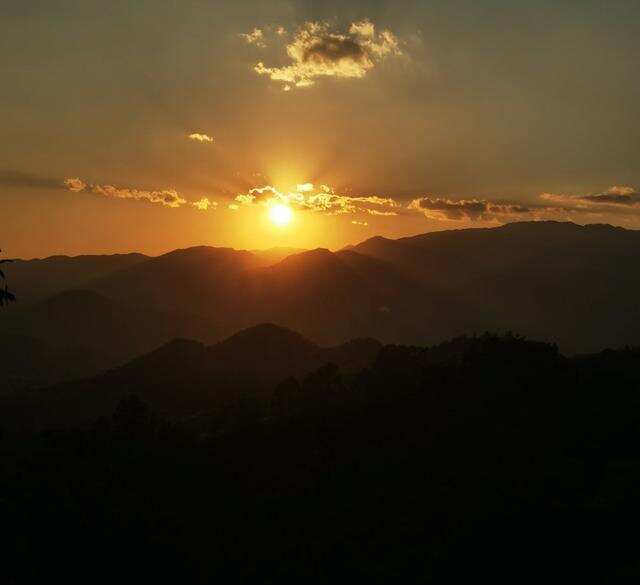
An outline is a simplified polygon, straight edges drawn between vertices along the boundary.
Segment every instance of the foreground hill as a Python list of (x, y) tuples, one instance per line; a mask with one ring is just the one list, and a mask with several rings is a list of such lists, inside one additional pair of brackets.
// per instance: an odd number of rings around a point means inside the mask
[[(180, 340), (88, 384), (58, 386), (40, 394), (41, 404), (25, 399), (11, 412), (0, 402), (2, 421), (45, 414), (53, 419), (66, 413), (71, 428), (24, 435), (7, 426), (0, 444), (0, 510), (3, 520), (3, 575), (8, 583), (73, 582), (113, 583), (124, 582), (235, 583), (471, 583), (481, 575), (496, 583), (564, 583), (636, 583), (640, 570), (635, 536), (640, 515), (637, 495), (640, 484), (640, 400), (640, 352), (608, 351), (580, 358), (564, 359), (555, 346), (507, 335), (460, 338), (430, 347), (386, 346), (368, 355), (368, 366), (356, 372), (326, 365), (275, 384), (270, 390), (260, 381), (310, 365), (324, 351), (295, 332), (264, 324), (209, 348)], [(199, 397), (193, 378), (209, 381)], [(88, 425), (72, 423), (95, 413)]]
[[(4, 335), (0, 341), (0, 347), (5, 355), (1, 361), (8, 362), (8, 367), (2, 370), (7, 374), (0, 379), (0, 394), (15, 388), (33, 388), (92, 375), (126, 362), (165, 343), (178, 336), (205, 339), (216, 338), (217, 326), (206, 318), (178, 309), (162, 311), (144, 305), (136, 306), (116, 300), (90, 290), (68, 290), (4, 316), (2, 323)], [(20, 354), (20, 359), (5, 357)]]

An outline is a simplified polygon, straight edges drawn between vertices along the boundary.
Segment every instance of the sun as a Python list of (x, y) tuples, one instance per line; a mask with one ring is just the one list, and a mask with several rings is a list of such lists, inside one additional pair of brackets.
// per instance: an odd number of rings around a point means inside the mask
[(282, 204), (277, 204), (272, 206), (269, 210), (269, 217), (272, 222), (279, 227), (283, 227), (287, 225), (292, 221), (293, 215), (291, 208), (286, 205)]

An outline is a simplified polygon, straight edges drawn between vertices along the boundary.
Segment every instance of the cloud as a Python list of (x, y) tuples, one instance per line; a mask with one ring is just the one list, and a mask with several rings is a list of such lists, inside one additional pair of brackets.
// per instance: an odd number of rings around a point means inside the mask
[(431, 196), (427, 196), (411, 201), (408, 207), (424, 214), (427, 218), (442, 221), (490, 221), (498, 219), (515, 218), (525, 218), (529, 216), (533, 218), (534, 212), (532, 208), (518, 204), (489, 201), (484, 199), (456, 200)]
[(613, 186), (603, 192), (592, 194), (572, 194), (542, 193), (539, 197), (543, 203), (523, 204), (478, 198), (457, 200), (449, 198), (430, 196), (415, 199), (409, 203), (408, 208), (421, 213), (431, 220), (458, 222), (495, 222), (502, 223), (527, 220), (590, 221), (597, 217), (598, 221), (619, 222), (633, 222), (640, 211), (640, 190), (629, 186)]
[(111, 185), (94, 185), (91, 189), (92, 193), (112, 198), (129, 199), (140, 201), (147, 201), (151, 203), (158, 203), (171, 208), (178, 208), (187, 202), (174, 190), (148, 191), (124, 188), (117, 188)]
[(64, 181), (64, 185), (71, 191), (78, 193), (84, 191), (110, 198), (123, 199), (129, 199), (139, 201), (146, 201), (150, 203), (154, 203), (173, 208), (177, 208), (187, 203), (175, 190), (171, 189), (155, 191), (139, 190), (127, 188), (118, 188), (112, 185), (89, 185), (78, 178), (69, 178)]
[(547, 201), (551, 201), (555, 203), (573, 206), (579, 209), (589, 209), (613, 207), (632, 208), (640, 208), (640, 193), (637, 189), (627, 186), (613, 186), (601, 193), (584, 195), (574, 195), (547, 193), (542, 193), (541, 198)]
[(398, 40), (392, 32), (384, 30), (377, 34), (373, 23), (367, 19), (352, 23), (347, 33), (331, 32), (329, 23), (317, 22), (306, 22), (295, 34), (292, 42), (286, 46), (286, 52), (291, 63), (280, 67), (269, 67), (260, 61), (253, 70), (260, 75), (264, 75), (284, 84), (283, 89), (288, 92), (295, 87), (300, 88), (313, 86), (319, 77), (362, 78), (382, 60), (388, 56), (401, 54)]
[(243, 37), (247, 43), (257, 46), (259, 48), (265, 48), (266, 44), (263, 31), (259, 28), (255, 28), (249, 33), (243, 33), (239, 35), (242, 39)]
[(376, 209), (372, 209), (370, 208), (365, 211), (371, 215), (380, 216), (397, 216), (398, 214), (397, 212), (391, 211), (381, 211)]
[(214, 141), (213, 138), (205, 134), (197, 133), (193, 133), (188, 136), (190, 138), (189, 139), (203, 143), (211, 143)]
[(400, 204), (391, 198), (375, 196), (350, 196), (338, 194), (332, 189), (326, 185), (321, 185), (317, 188), (311, 183), (298, 184), (295, 191), (284, 193), (269, 185), (252, 189), (246, 193), (238, 194), (235, 199), (236, 203), (243, 205), (250, 205), (254, 204), (271, 205), (278, 203), (285, 204), (302, 211), (306, 210), (327, 215), (352, 214), (360, 212), (375, 215), (397, 215), (391, 208), (399, 208)]
[(608, 189), (606, 193), (612, 195), (630, 195), (637, 194), (637, 190), (635, 188), (627, 186), (613, 186)]
[(238, 194), (235, 199), (238, 202), (242, 204), (263, 203), (267, 203), (277, 201), (286, 202), (284, 196), (273, 187), (271, 186), (263, 186), (265, 187), (251, 189), (247, 194)]
[(75, 192), (80, 192), (85, 190), (87, 186), (85, 182), (78, 178), (67, 178), (63, 183), (70, 191)]
[(351, 34), (368, 40), (375, 39), (375, 28), (373, 24), (367, 19), (361, 21), (352, 23), (349, 32)]
[(202, 197), (200, 200), (194, 201), (190, 203), (190, 205), (201, 211), (206, 211), (210, 209), (208, 208), (213, 208), (217, 207), (218, 203), (214, 201), (212, 201), (207, 197)]

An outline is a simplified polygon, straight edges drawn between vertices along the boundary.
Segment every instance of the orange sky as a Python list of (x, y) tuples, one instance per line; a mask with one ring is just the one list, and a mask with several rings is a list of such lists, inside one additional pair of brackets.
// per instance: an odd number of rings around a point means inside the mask
[[(633, 28), (640, 10), (629, 2), (602, 13), (596, 2), (485, 2), (368, 2), (187, 2), (172, 4), (122, 3), (108, 9), (100, 2), (63, 2), (43, 6), (9, 0), (0, 23), (3, 75), (0, 156), (0, 216), (3, 220), (2, 247), (12, 256), (140, 251), (153, 254), (197, 244), (253, 248), (280, 246), (337, 248), (378, 234), (395, 237), (435, 230), (545, 219), (612, 223), (632, 228), (640, 227), (637, 96), (640, 89), (633, 58), (640, 44)], [(294, 208), (294, 222), (278, 229), (267, 218), (269, 204), (284, 200)], [(276, 198), (251, 197), (252, 189), (275, 188)], [(310, 183), (313, 189), (299, 193), (296, 186)]]

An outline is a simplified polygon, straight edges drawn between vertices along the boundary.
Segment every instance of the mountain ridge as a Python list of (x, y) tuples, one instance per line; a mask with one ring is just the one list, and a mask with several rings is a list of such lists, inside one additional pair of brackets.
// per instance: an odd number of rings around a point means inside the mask
[[(278, 249), (275, 256), (259, 258), (255, 252), (206, 246), (178, 249), (156, 257), (120, 257), (88, 267), (84, 278), (75, 268), (70, 281), (83, 283), (58, 290), (54, 294), (79, 288), (99, 294), (134, 314), (149, 315), (150, 332), (157, 328), (153, 320), (163, 324), (163, 337), (149, 334), (142, 345), (143, 349), (174, 337), (186, 337), (209, 345), (255, 324), (269, 322), (298, 331), (303, 335), (325, 345), (336, 345), (356, 337), (372, 337), (386, 343), (430, 344), (465, 333), (512, 330), (537, 339), (557, 341), (567, 354), (640, 343), (640, 311), (633, 299), (640, 294), (640, 232), (601, 224), (578, 225), (570, 222), (521, 222), (496, 227), (438, 231), (394, 240), (379, 235), (334, 252), (324, 248), (301, 250)], [(10, 266), (8, 279), (20, 302), (3, 312), (1, 318), (12, 324), (28, 321), (35, 303), (23, 298), (20, 278), (15, 278)], [(95, 331), (100, 352), (111, 350), (109, 309), (96, 307), (95, 321), (104, 324)], [(30, 279), (58, 289), (64, 279), (51, 280), (45, 265), (35, 263)], [(81, 318), (82, 302), (75, 314), (67, 307), (70, 320), (90, 322), (87, 317)], [(38, 334), (46, 342), (46, 327)], [(136, 357), (132, 349), (125, 358)], [(107, 263), (115, 269), (105, 272)]]

